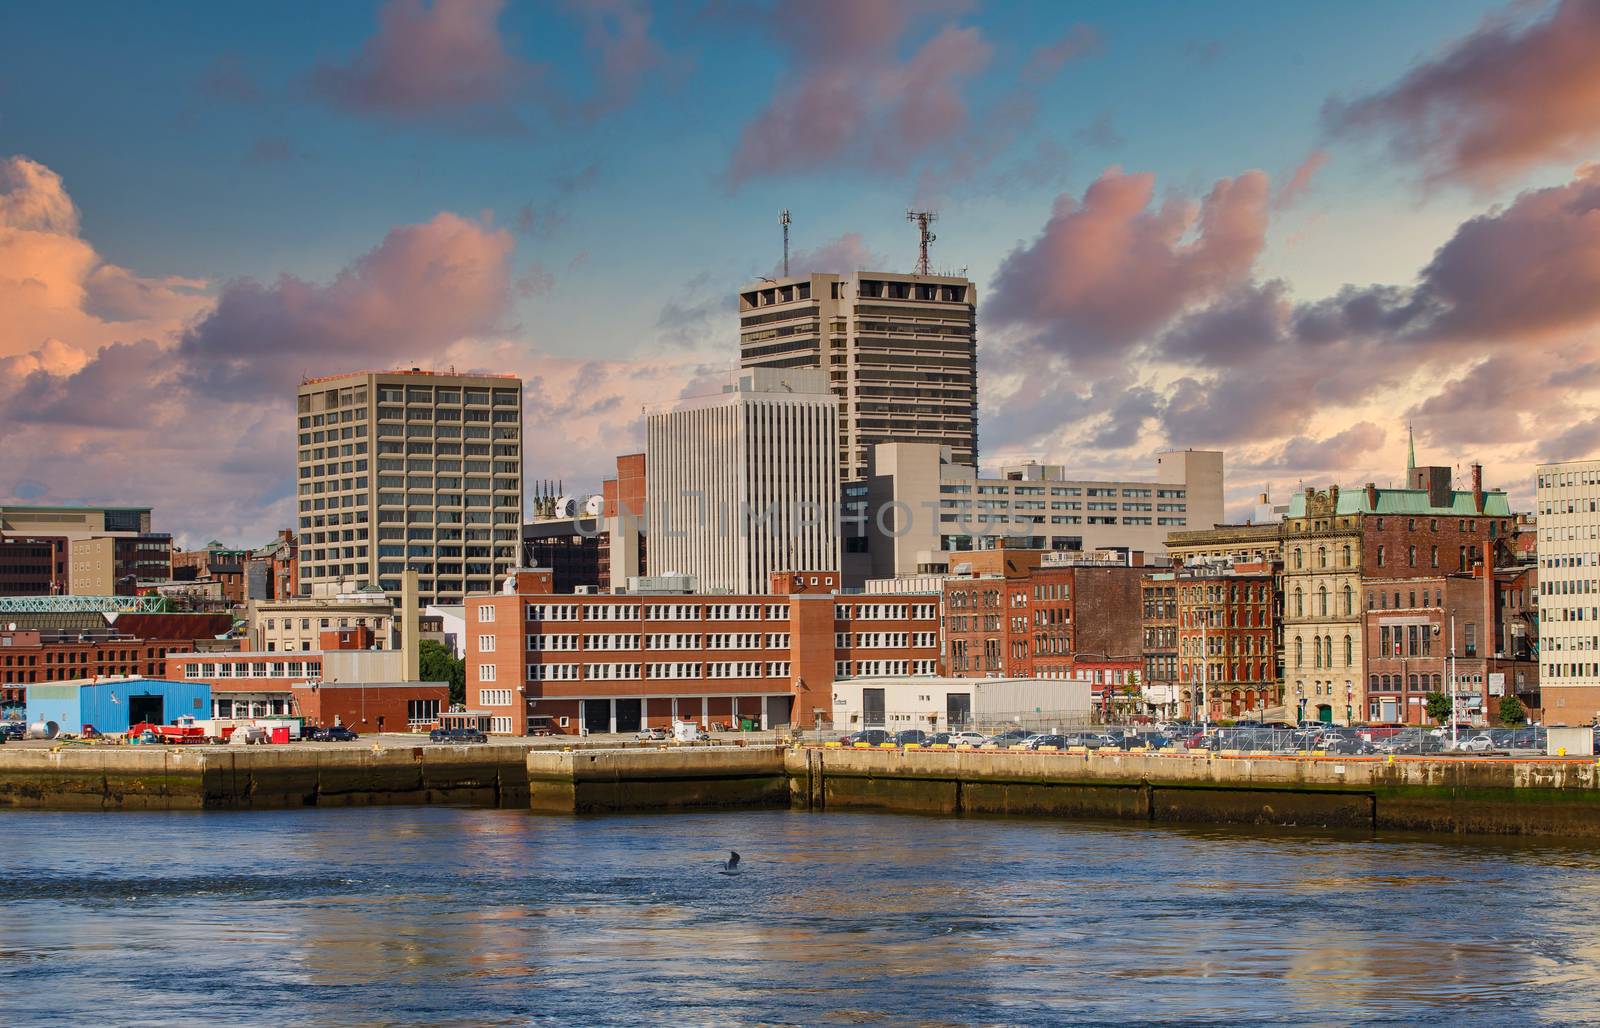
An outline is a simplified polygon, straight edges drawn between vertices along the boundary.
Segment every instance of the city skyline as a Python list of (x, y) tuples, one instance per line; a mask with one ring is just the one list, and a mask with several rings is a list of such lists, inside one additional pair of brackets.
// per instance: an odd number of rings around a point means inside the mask
[[(301, 377), (410, 366), (517, 374), (525, 380), (526, 477), (598, 485), (616, 455), (641, 448), (644, 403), (706, 391), (739, 364), (737, 288), (780, 267), (779, 208), (793, 211), (794, 272), (911, 271), (917, 238), (902, 216), (913, 205), (941, 211), (933, 270), (964, 271), (979, 287), (980, 459), (985, 468), (1030, 457), (1110, 478), (1142, 469), (1161, 448), (1219, 448), (1228, 452), (1230, 514), (1269, 484), (1281, 499), (1300, 481), (1395, 484), (1412, 420), (1426, 463), (1485, 462), (1487, 482), (1530, 509), (1535, 462), (1587, 457), (1600, 439), (1594, 388), (1600, 306), (1600, 152), (1600, 14), (1586, 4), (1423, 3), (1265, 12), (1164, 12), (1162, 22), (1110, 4), (820, 4), (773, 13), (760, 5), (401, 3), (341, 7), (312, 18), (210, 23), (196, 8), (98, 9), (98, 30), (84, 31), (83, 8), (7, 7), (0, 28), (29, 43), (0, 74), (0, 379), (0, 433), (9, 441), (0, 502), (146, 504), (180, 538), (261, 541), (294, 520), (294, 394)], [(85, 69), (48, 92), (29, 88), (61, 65)]]

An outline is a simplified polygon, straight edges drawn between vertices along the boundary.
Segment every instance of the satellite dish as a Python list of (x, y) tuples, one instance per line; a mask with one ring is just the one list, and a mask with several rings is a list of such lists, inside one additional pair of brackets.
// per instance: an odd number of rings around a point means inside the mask
[(603, 514), (605, 502), (603, 496), (597, 494), (589, 496), (583, 505), (583, 511), (586, 516), (599, 516)]
[(579, 505), (577, 499), (571, 496), (561, 496), (556, 500), (553, 515), (558, 518), (570, 518), (577, 516)]

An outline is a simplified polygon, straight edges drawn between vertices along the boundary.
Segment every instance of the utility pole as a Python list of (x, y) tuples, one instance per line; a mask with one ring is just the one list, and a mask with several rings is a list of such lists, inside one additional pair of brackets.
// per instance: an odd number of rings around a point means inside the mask
[(907, 221), (916, 224), (919, 230), (919, 258), (916, 268), (916, 275), (925, 276), (930, 275), (929, 264), (929, 245), (938, 238), (930, 230), (931, 224), (937, 220), (937, 213), (933, 211), (914, 211), (908, 210), (906, 216)]
[(1450, 659), (1449, 682), (1451, 694), (1450, 712), (1451, 716), (1451, 732), (1452, 750), (1456, 749), (1458, 743), (1457, 716), (1457, 695), (1458, 691), (1457, 678), (1455, 619), (1455, 613), (1452, 609), (1450, 616), (1451, 633), (1450, 642)]
[(1202, 684), (1198, 707), (1200, 715), (1202, 732), (1206, 728), (1208, 717), (1207, 705), (1209, 689), (1209, 657), (1208, 631), (1210, 619), (1209, 599), (1202, 609)]
[(783, 276), (788, 277), (790, 273), (789, 250), (789, 227), (791, 223), (790, 210), (782, 209), (780, 213), (779, 220), (783, 236)]

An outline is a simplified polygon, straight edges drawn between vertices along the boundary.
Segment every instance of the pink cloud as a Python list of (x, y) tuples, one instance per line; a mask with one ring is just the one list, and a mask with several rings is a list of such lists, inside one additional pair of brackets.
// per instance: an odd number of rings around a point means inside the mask
[(1266, 238), (1268, 182), (1264, 174), (1253, 171), (1219, 182), (1201, 202), (1173, 197), (1153, 207), (1154, 177), (1148, 174), (1126, 174), (1114, 167), (1089, 186), (1081, 201), (1063, 194), (1037, 239), (1012, 251), (1003, 261), (992, 286), (985, 316), (997, 325), (1021, 327), (1044, 347), (1070, 354), (1077, 361), (1091, 364), (1117, 358), (1188, 307), (1205, 301), (1247, 279)]
[(313, 74), (312, 84), (330, 103), (358, 113), (404, 117), (464, 111), (475, 108), (498, 107), (509, 102), (516, 91), (538, 74), (540, 70), (509, 51), (497, 25), (505, 0), (434, 0), (430, 6), (421, 0), (391, 0), (379, 11), (379, 28), (348, 63), (320, 65)]
[(326, 374), (369, 365), (390, 366), (429, 361), (445, 346), (463, 337), (494, 331), (509, 306), (511, 292), (510, 255), (514, 245), (509, 231), (444, 212), (425, 223), (394, 228), (376, 248), (356, 260), (324, 286), (286, 275), (269, 285), (247, 280), (227, 284), (214, 309), (185, 333), (179, 348), (190, 378), (203, 388), (258, 395), (283, 393), (303, 375)]
[(33, 353), (52, 340), (65, 341), (78, 350), (91, 353), (121, 338), (143, 336), (166, 339), (211, 302), (204, 281), (171, 277), (147, 278), (103, 261), (93, 247), (79, 235), (79, 213), (60, 176), (50, 168), (24, 157), (0, 158), (0, 312), (0, 357)]
[(1036, 50), (1024, 67), (1022, 74), (1023, 81), (1032, 84), (1041, 84), (1053, 78), (1067, 63), (1099, 53), (1103, 46), (1103, 39), (1095, 28), (1086, 24), (1075, 24), (1059, 40)]
[(593, 97), (581, 106), (583, 113), (591, 117), (616, 109), (631, 101), (647, 75), (670, 64), (668, 55), (650, 34), (651, 13), (647, 5), (636, 0), (574, 0), (568, 5), (582, 22), (585, 45), (594, 55), (597, 88)]
[(1325, 150), (1319, 148), (1313, 150), (1296, 168), (1291, 177), (1273, 200), (1274, 208), (1285, 209), (1293, 205), (1309, 188), (1314, 177), (1326, 163), (1328, 156)]
[(1390, 149), (1399, 159), (1419, 164), (1430, 182), (1463, 182), (1476, 187), (1491, 187), (1522, 171), (1550, 161), (1575, 159), (1592, 154), (1600, 138), (1600, 6), (1591, 0), (1563, 0), (1545, 17), (1527, 23), (1519, 17), (1532, 7), (1522, 3), (1485, 21), (1477, 30), (1417, 67), (1389, 88), (1352, 101), (1330, 100), (1324, 110), (1324, 123), (1335, 134), (1388, 136)]
[[(859, 233), (850, 232), (828, 241), (814, 248), (797, 250), (791, 253), (790, 273), (797, 275), (812, 273), (848, 273), (859, 270), (883, 266), (885, 258), (871, 250)], [(775, 264), (770, 274), (776, 276), (782, 273), (781, 261)]]
[(965, 82), (986, 68), (993, 51), (978, 29), (947, 24), (905, 61), (897, 55), (907, 33), (917, 26), (909, 0), (858, 3), (851, 0), (828, 0), (811, 5), (783, 5), (773, 14), (774, 38), (793, 53), (791, 64), (768, 106), (744, 127), (727, 173), (734, 186), (758, 176), (796, 173), (842, 163), (894, 168), (939, 143), (958, 136), (967, 126), (967, 107), (962, 91)]

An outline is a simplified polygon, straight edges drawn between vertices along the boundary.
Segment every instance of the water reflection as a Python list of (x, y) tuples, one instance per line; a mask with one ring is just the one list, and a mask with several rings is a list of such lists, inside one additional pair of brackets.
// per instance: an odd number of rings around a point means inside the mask
[[(1600, 890), (1600, 857), (1586, 848), (1491, 841), (1028, 821), (775, 812), (591, 819), (540, 818), (509, 811), (386, 808), (216, 815), (6, 813), (8, 881), (0, 925), (0, 1010), (25, 997), (49, 997), (36, 1010), (10, 1009), (6, 1021), (172, 1020), (174, 1009), (225, 1022), (367, 1023), (378, 1019), (463, 1024), (534, 1019), (573, 1023), (904, 1021), (1038, 1023), (1146, 1020), (1495, 1023), (1589, 1019), (1600, 1006), (1600, 948), (1584, 922)], [(732, 879), (712, 872), (730, 847), (744, 853), (747, 873)]]

